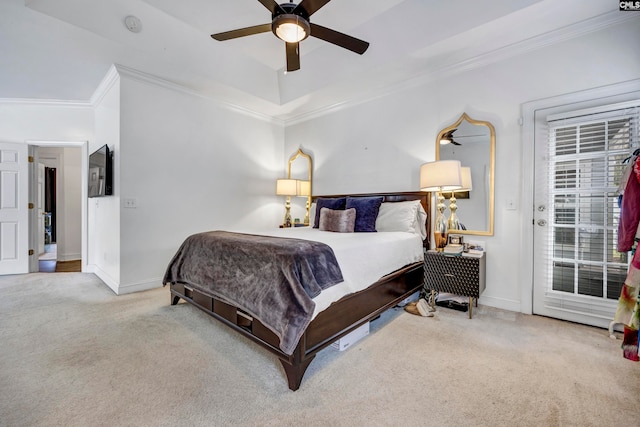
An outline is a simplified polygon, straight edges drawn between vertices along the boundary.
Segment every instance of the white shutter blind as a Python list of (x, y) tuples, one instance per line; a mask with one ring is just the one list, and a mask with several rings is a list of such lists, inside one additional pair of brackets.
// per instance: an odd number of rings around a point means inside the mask
[(548, 177), (549, 190), (547, 204), (550, 210), (549, 234), (545, 251), (549, 265), (550, 285), (545, 295), (546, 304), (552, 307), (579, 312), (587, 311), (596, 316), (611, 317), (610, 304), (601, 305), (597, 301), (617, 300), (628, 269), (628, 254), (617, 252), (617, 231), (620, 214), (618, 203), (618, 188), (625, 165), (624, 161), (640, 144), (640, 100), (598, 108), (565, 113), (548, 117)]

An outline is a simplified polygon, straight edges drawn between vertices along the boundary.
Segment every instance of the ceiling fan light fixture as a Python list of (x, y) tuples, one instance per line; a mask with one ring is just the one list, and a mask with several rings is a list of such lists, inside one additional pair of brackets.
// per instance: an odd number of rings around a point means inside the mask
[(307, 38), (310, 33), (310, 26), (308, 21), (298, 15), (292, 14), (281, 14), (273, 19), (272, 28), (273, 33), (280, 39), (288, 43), (297, 43)]

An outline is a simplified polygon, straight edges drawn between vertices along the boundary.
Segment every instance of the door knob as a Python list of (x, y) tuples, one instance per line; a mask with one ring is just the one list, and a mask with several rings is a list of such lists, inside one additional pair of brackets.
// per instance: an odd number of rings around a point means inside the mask
[(545, 226), (547, 222), (543, 219), (539, 219), (537, 222), (538, 225), (541, 226)]

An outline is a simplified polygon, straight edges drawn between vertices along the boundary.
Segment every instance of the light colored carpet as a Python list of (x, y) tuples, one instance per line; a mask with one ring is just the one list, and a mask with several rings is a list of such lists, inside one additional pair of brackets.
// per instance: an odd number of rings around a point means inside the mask
[(290, 392), (280, 364), (274, 356), (187, 304), (171, 306), (168, 288), (117, 297), (93, 274), (74, 273), (40, 274), (0, 277), (0, 425), (5, 426), (342, 426), (380, 426), (403, 425), (440, 426), (616, 426), (639, 425), (640, 366), (621, 357), (620, 340), (611, 340), (605, 330), (534, 316), (528, 316), (480, 306), (470, 321), (465, 313), (440, 308), (435, 318), (422, 318), (394, 308), (372, 323), (370, 335), (343, 352), (325, 348), (312, 362), (298, 391)]

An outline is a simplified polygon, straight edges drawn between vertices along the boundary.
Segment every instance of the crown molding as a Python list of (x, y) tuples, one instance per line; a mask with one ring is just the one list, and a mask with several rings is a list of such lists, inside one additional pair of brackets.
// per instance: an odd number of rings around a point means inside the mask
[(297, 124), (345, 109), (369, 102), (421, 86), (442, 77), (463, 73), (475, 69), (535, 50), (550, 46), (633, 20), (638, 18), (634, 14), (615, 11), (595, 17), (537, 36), (478, 55), (474, 57), (455, 62), (440, 68), (417, 73), (407, 76), (403, 76), (402, 80), (370, 89), (367, 94), (354, 97), (288, 118), (282, 119), (285, 126)]
[(98, 106), (102, 101), (106, 95), (116, 82), (118, 82), (120, 77), (115, 65), (111, 65), (107, 73), (103, 78), (95, 90), (90, 99), (90, 104), (94, 107)]
[(148, 84), (202, 98), (214, 103), (219, 107), (252, 117), (259, 120), (282, 126), (284, 126), (284, 121), (277, 117), (252, 110), (236, 104), (222, 101), (206, 94), (166, 80), (156, 76), (146, 73), (118, 64), (113, 64), (109, 69), (107, 73), (101, 81), (91, 97), (89, 101), (73, 100), (39, 99), (17, 98), (0, 98), (0, 104), (15, 105), (85, 108), (89, 108), (93, 109), (99, 105), (112, 87), (123, 76)]
[(193, 96), (209, 100), (216, 104), (219, 107), (252, 117), (259, 120), (284, 126), (284, 122), (277, 117), (246, 108), (240, 105), (220, 100), (200, 91), (195, 90), (179, 84), (166, 80), (157, 76), (114, 63), (114, 68), (119, 74), (138, 81)]
[(42, 99), (14, 98), (0, 98), (0, 104), (11, 105), (39, 106), (52, 107), (86, 108), (91, 108), (93, 107), (91, 103), (87, 101), (73, 100)]

